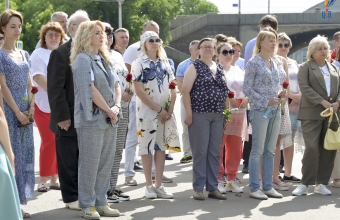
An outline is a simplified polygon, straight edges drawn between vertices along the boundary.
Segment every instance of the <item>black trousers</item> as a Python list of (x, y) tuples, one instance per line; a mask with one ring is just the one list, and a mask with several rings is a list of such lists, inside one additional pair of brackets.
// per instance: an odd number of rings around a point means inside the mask
[(77, 136), (71, 136), (73, 137), (65, 136), (59, 136), (56, 140), (57, 161), (58, 165), (58, 172), (61, 191), (62, 197), (64, 203), (69, 203), (74, 202), (78, 200), (78, 164), (79, 152), (78, 145)]
[[(249, 135), (249, 140), (244, 142), (243, 153), (243, 163), (244, 165), (248, 165), (250, 153), (252, 148), (252, 135)], [(251, 111), (247, 110), (247, 124), (249, 125), (250, 122), (249, 117), (249, 112)]]

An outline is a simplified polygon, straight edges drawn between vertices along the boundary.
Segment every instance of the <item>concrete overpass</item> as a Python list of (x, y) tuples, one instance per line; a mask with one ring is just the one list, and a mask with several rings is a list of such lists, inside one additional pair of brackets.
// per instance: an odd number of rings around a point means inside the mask
[[(198, 40), (207, 37), (212, 37), (217, 34), (221, 33), (226, 35), (235, 37), (245, 45), (249, 40), (257, 36), (259, 29), (259, 20), (266, 14), (206, 14), (208, 15), (196, 16), (180, 16), (171, 22), (171, 33), (172, 39), (167, 50), (171, 51), (171, 58), (177, 63), (182, 61), (185, 54), (189, 54), (188, 50), (188, 46), (191, 41), (196, 39)], [(293, 47), (290, 52), (293, 53), (307, 46), (310, 40), (318, 34), (327, 36), (330, 39), (332, 39), (333, 34), (340, 29), (340, 12), (333, 12), (331, 18), (323, 19), (320, 12), (316, 13), (295, 13), (275, 14), (279, 22), (279, 28), (278, 32), (285, 32), (292, 38)]]

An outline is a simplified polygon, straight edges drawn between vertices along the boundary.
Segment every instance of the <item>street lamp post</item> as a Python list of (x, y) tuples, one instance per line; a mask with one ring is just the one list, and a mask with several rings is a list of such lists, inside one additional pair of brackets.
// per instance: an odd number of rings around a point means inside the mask
[(9, 0), (5, 0), (6, 9), (9, 9)]
[(91, 0), (93, 1), (108, 2), (118, 2), (118, 6), (119, 16), (118, 14), (119, 20), (119, 28), (122, 28), (122, 4), (123, 4), (125, 0)]

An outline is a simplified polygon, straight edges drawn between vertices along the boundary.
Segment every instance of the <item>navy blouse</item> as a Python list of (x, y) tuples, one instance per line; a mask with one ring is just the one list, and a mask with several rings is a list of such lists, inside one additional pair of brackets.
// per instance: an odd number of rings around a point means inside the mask
[(202, 113), (206, 113), (210, 112), (217, 113), (222, 113), (225, 108), (225, 104), (228, 93), (228, 89), (227, 87), (226, 80), (223, 73), (223, 67), (219, 64), (217, 64), (217, 71), (215, 75), (214, 75), (206, 64), (200, 60), (193, 61), (193, 64), (197, 72), (197, 76), (190, 93), (192, 109), (193, 112)]

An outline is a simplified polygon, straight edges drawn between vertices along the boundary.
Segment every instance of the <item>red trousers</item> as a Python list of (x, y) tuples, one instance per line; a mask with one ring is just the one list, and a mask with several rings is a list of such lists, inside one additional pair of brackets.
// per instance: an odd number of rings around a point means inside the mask
[[(224, 134), (222, 144), (220, 152), (220, 165), (218, 177), (218, 180), (221, 180), (224, 173), (227, 174), (227, 179), (230, 180), (235, 180), (238, 173), (238, 169), (240, 162), (242, 158), (242, 138), (238, 136), (232, 135), (228, 135)], [(224, 164), (223, 163), (223, 158), (225, 159)], [(224, 148), (225, 150), (225, 155), (223, 155), (224, 153)]]
[(40, 154), (39, 160), (40, 170), (40, 176), (44, 177), (51, 176), (57, 174), (58, 174), (57, 162), (56, 153), (56, 144), (55, 135), (49, 128), (50, 117), (50, 113), (46, 113), (40, 110), (36, 104), (35, 103), (35, 108), (34, 119), (39, 131), (41, 139)]

